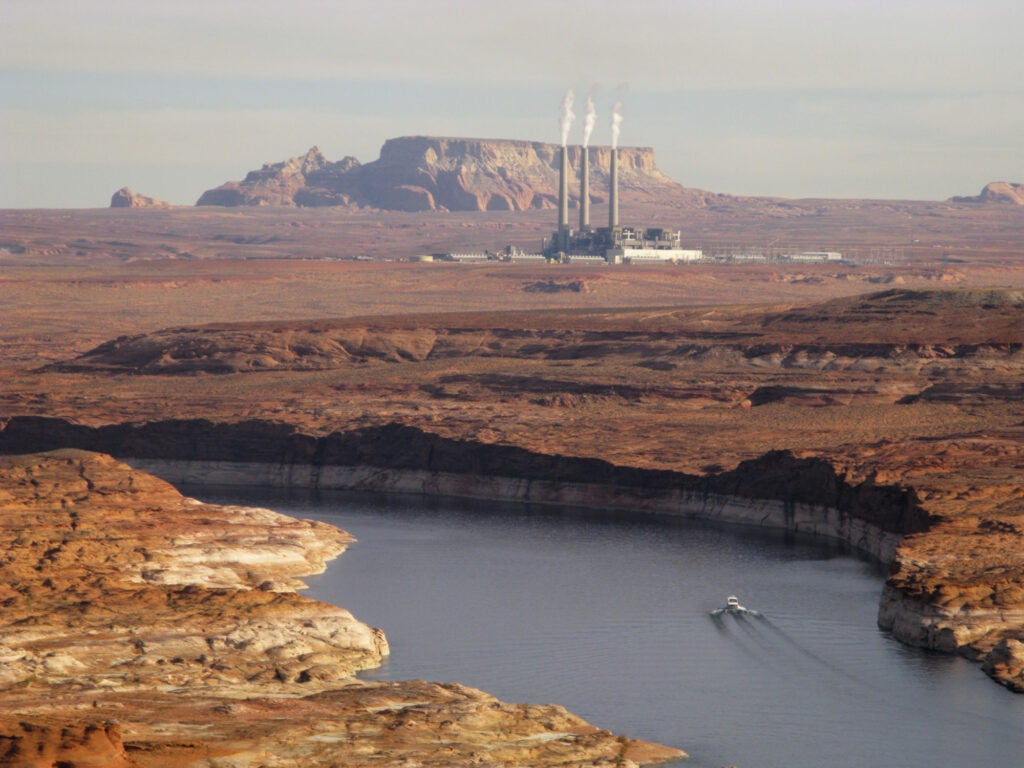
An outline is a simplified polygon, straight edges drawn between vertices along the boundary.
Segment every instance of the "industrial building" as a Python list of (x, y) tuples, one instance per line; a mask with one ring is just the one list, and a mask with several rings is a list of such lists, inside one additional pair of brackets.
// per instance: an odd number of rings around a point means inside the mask
[(843, 260), (843, 254), (839, 252), (829, 251), (814, 251), (812, 252), (788, 253), (780, 255), (780, 260), (796, 262), (809, 263), (838, 262)]
[[(690, 263), (695, 262), (753, 264), (758, 263), (791, 263), (795, 264), (840, 263), (847, 261), (842, 253), (828, 250), (812, 251), (784, 250), (777, 246), (753, 251), (709, 245), (707, 256), (703, 249), (682, 248), (680, 232), (658, 227), (622, 226), (619, 221), (619, 152), (617, 146), (619, 112), (613, 109), (613, 139), (610, 153), (607, 227), (593, 227), (590, 220), (590, 155), (588, 142), (593, 123), (589, 119), (581, 147), (579, 175), (579, 225), (572, 229), (569, 220), (569, 197), (570, 169), (567, 137), (572, 119), (570, 90), (563, 104), (563, 133), (559, 156), (558, 213), (557, 229), (549, 237), (543, 239), (540, 253), (528, 252), (511, 245), (496, 254), (488, 251), (440, 254), (434, 256), (439, 260), (463, 263), (494, 261), (520, 263), (552, 262), (590, 264)], [(594, 114), (588, 111), (588, 119)]]
[(629, 226), (620, 226), (618, 212), (618, 149), (612, 147), (609, 174), (608, 227), (593, 228), (590, 223), (589, 166), (589, 147), (581, 147), (579, 227), (575, 230), (569, 227), (568, 202), (569, 167), (567, 146), (562, 145), (560, 155), (558, 218), (558, 228), (544, 244), (543, 252), (548, 258), (566, 262), (599, 260), (613, 264), (653, 262), (685, 262), (699, 260), (703, 255), (700, 250), (680, 248), (680, 232), (657, 228), (641, 228)]

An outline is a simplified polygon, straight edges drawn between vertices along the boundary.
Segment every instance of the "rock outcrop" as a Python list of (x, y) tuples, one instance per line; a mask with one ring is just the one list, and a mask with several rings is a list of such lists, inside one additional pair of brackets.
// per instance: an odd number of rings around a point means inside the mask
[(110, 208), (153, 208), (166, 209), (172, 207), (168, 202), (139, 194), (135, 193), (128, 187), (122, 187), (111, 197)]
[[(773, 525), (841, 538), (895, 565), (879, 609), (879, 621), (903, 641), (973, 657), (1006, 686), (1019, 686), (1018, 641), (1024, 640), (1024, 611), (1020, 469), (1024, 462), (1020, 385), (1024, 362), (1023, 293), (1018, 289), (971, 288), (952, 291), (921, 287), (798, 305), (558, 312), (482, 312), (211, 325), (119, 338), (74, 361), (24, 373), (29, 383), (11, 393), (9, 411), (35, 415), (9, 418), (0, 436), (3, 452), (75, 446), (151, 462), (141, 466), (168, 478), (290, 487), (375, 489), (613, 507)], [(529, 271), (507, 280), (513, 293)]]
[(249, 172), (242, 182), (229, 182), (203, 193), (196, 205), (231, 206), (292, 206), (349, 205), (356, 192), (356, 182), (360, 165), (355, 158), (347, 157), (337, 162), (329, 162), (316, 146), (303, 155), (276, 163), (266, 163), (260, 169)]
[(1018, 487), (1007, 489), (1010, 504), (1004, 515), (967, 516), (939, 522), (926, 536), (909, 536), (898, 552), (880, 603), (879, 624), (905, 643), (948, 653), (959, 653), (982, 661), (985, 671), (1010, 689), (1024, 693), (1024, 556), (1024, 524), (1018, 511), (1020, 495)]
[(787, 527), (794, 531), (841, 537), (883, 559), (891, 555), (891, 544), (884, 551), (863, 539), (869, 535), (875, 541), (927, 530), (931, 522), (912, 493), (895, 485), (881, 485), (869, 480), (854, 485), (845, 481), (828, 462), (813, 458), (801, 459), (781, 450), (744, 463), (734, 470), (706, 476), (618, 466), (599, 459), (550, 456), (513, 447), (446, 438), (411, 427), (390, 425), (316, 437), (299, 433), (286, 425), (255, 421), (231, 424), (194, 420), (174, 420), (141, 425), (117, 424), (93, 428), (57, 419), (16, 416), (0, 430), (0, 453), (39, 451), (65, 446), (112, 453), (198, 482), (434, 493), (525, 501), (639, 509)]
[[(973, 387), (975, 397), (1013, 397), (1016, 380), (966, 384), (941, 381), (953, 372), (984, 366), (1024, 373), (1024, 347), (1020, 327), (1024, 292), (1010, 290), (915, 291), (899, 289), (774, 312), (746, 315), (738, 322), (720, 325), (710, 334), (708, 321), (699, 317), (699, 325), (647, 330), (531, 329), (470, 316), (428, 324), (415, 317), (406, 322), (391, 320), (385, 326), (359, 319), (315, 322), (284, 322), (173, 328), (111, 339), (74, 359), (53, 364), (50, 369), (63, 372), (124, 373), (147, 375), (332, 370), (377, 360), (400, 364), (485, 357), (513, 359), (596, 358), (612, 353), (644, 365), (665, 367), (709, 356), (730, 360), (737, 370), (816, 370), (831, 374), (886, 368), (891, 377), (883, 386), (874, 381), (855, 388), (848, 379), (816, 381), (816, 387), (755, 384), (743, 393), (753, 406), (785, 401), (826, 404), (875, 399), (886, 402), (956, 399)], [(557, 281), (550, 279), (524, 285), (526, 292), (586, 292), (590, 284), (584, 279)], [(914, 340), (909, 342), (892, 319), (905, 311), (921, 316)], [(511, 390), (529, 391), (534, 383), (521, 378), (507, 380)], [(621, 387), (616, 391), (634, 396), (659, 394)], [(861, 340), (851, 341), (847, 330), (856, 325)], [(733, 377), (733, 390), (744, 390), (741, 378)]]
[(631, 741), (593, 727), (559, 707), (506, 704), (470, 687), (420, 682), (360, 682), (353, 673), (377, 665), (389, 649), (382, 633), (355, 620), (346, 610), (299, 597), (297, 576), (316, 572), (352, 540), (347, 534), (326, 524), (296, 520), (267, 510), (204, 504), (181, 496), (168, 484), (105, 456), (72, 449), (43, 454), (0, 457), (0, 713), (0, 767), (198, 768), (216, 764), (252, 768), (284, 766), (363, 766), (505, 764), (553, 766), (656, 762), (683, 756), (679, 750)]
[[(299, 576), (322, 572), (326, 561), (341, 553), (352, 537), (326, 524), (296, 520), (264, 509), (210, 506), (183, 497), (168, 484), (101, 455), (65, 449), (39, 457), (0, 459), (3, 552), (3, 648), (6, 656), (0, 678), (7, 685), (32, 676), (69, 675), (98, 684), (104, 678), (111, 688), (152, 677), (153, 669), (180, 657), (177, 675), (170, 666), (161, 671), (163, 677), (216, 677), (222, 682), (246, 680), (270, 672), (282, 680), (296, 680), (310, 673), (311, 663), (322, 670), (330, 668), (335, 680), (377, 665), (388, 650), (382, 633), (356, 621), (346, 611), (298, 597)], [(112, 683), (105, 665), (123, 665), (125, 674)], [(60, 643), (53, 636), (40, 646), (41, 633), (59, 633)]]
[(129, 758), (123, 743), (120, 726), (111, 722), (81, 722), (54, 724), (46, 724), (14, 720), (0, 715), (0, 765), (15, 768), (52, 768), (56, 766), (71, 768), (140, 768), (140, 764)]
[[(307, 154), (250, 172), (242, 182), (228, 182), (203, 194), (196, 205), (285, 205), (308, 206), (345, 205), (404, 211), (516, 211), (557, 207), (559, 147), (554, 144), (527, 141), (426, 137), (393, 138), (384, 143), (378, 160), (362, 165), (352, 157), (330, 163), (315, 146)], [(686, 194), (685, 189), (658, 170), (651, 148), (624, 147), (619, 149), (619, 182), (622, 196), (665, 193)], [(591, 199), (600, 203), (606, 183), (611, 151), (609, 147), (590, 147)], [(580, 159), (580, 147), (570, 147), (569, 157), (575, 177)]]
[(998, 182), (991, 182), (984, 187), (977, 196), (955, 196), (951, 198), (951, 202), (964, 203), (991, 204), (989, 203), (1024, 205), (1024, 183)]

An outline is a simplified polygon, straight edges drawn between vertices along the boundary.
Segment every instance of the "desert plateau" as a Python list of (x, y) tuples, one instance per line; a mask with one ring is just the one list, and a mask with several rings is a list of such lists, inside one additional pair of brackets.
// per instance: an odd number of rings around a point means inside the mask
[(622, 218), (662, 222), (711, 253), (775, 242), (794, 249), (843, 251), (842, 263), (756, 262), (629, 265), (416, 262), (420, 254), (529, 245), (551, 230), (551, 205), (531, 210), (383, 210), (350, 205), (131, 206), (129, 190), (108, 210), (0, 210), (0, 381), (3, 521), (0, 766), (632, 765), (676, 759), (682, 752), (602, 731), (556, 706), (508, 704), (456, 682), (368, 682), (355, 676), (388, 655), (387, 628), (371, 629), (343, 609), (298, 596), (301, 580), (343, 553), (352, 538), (335, 528), (249, 507), (217, 506), (181, 496), (168, 482), (386, 491), (611, 508), (781, 527), (839, 540), (890, 568), (878, 607), (878, 624), (903, 643), (972, 659), (1009, 691), (1024, 692), (1024, 397), (1024, 208), (1004, 201), (916, 202), (731, 198), (657, 188), (623, 193)]
[(5, 0), (0, 14), (0, 768), (1024, 768), (1024, 108), (1021, 3), (557, 2), (230, 0), (160, 3)]

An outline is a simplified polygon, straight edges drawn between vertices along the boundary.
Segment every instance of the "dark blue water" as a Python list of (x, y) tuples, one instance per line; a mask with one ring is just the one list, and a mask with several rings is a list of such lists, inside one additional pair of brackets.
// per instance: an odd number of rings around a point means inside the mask
[[(386, 630), (393, 656), (371, 678), (455, 681), (483, 689), (508, 701), (562, 704), (601, 728), (686, 749), (695, 768), (822, 768), (1014, 768), (1024, 765), (1024, 700), (989, 681), (974, 663), (903, 647), (875, 626), (877, 603), (884, 576), (879, 566), (833, 547), (749, 529), (681, 521), (507, 505), (343, 495), (310, 499), (232, 492), (230, 496), (192, 489), (201, 498), (266, 506), (300, 517), (313, 517), (342, 527), (360, 539), (321, 576), (309, 579), (309, 596), (346, 607), (363, 621)], [(763, 616), (708, 616), (731, 593)]]

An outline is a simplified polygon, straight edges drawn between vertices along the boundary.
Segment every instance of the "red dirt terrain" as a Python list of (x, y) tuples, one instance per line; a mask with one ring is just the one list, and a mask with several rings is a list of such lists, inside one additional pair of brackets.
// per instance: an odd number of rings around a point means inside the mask
[[(0, 445), (7, 454), (68, 445), (156, 461), (231, 462), (248, 446), (250, 461), (449, 475), (461, 465), (485, 476), (613, 486), (656, 494), (677, 489), (832, 507), (898, 537), (878, 619), (908, 643), (972, 656), (1001, 684), (1024, 691), (1024, 508), (1020, 480), (1024, 462), (1024, 218), (1019, 207), (947, 203), (775, 201), (686, 210), (634, 201), (630, 214), (658, 225), (680, 222), (696, 243), (743, 246), (771, 242), (861, 253), (853, 264), (616, 267), (426, 264), (351, 260), (357, 256), (393, 257), (538, 240), (551, 227), (548, 213), (408, 214), (332, 209), (225, 209), (2, 212), (0, 367)], [(68, 725), (68, 744), (96, 743), (139, 764), (190, 764), (143, 760), (147, 746), (179, 737), (156, 735), (164, 722), (190, 722), (179, 709), (209, 714), (226, 705), (204, 693), (161, 693), (143, 707), (137, 694), (119, 689), (99, 701), (142, 712), (131, 727), (108, 731), (70, 705), (47, 712), (52, 682), (22, 682), (7, 682), (4, 732), (19, 738)], [(272, 726), (276, 692), (233, 706), (236, 716), (178, 754), (198, 761), (283, 738)], [(79, 577), (73, 551), (94, 569), (96, 548), (69, 549), (73, 520), (63, 506), (61, 546), (18, 539), (7, 551), (24, 552), (55, 585)], [(82, 609), (87, 619), (115, 601), (87, 576), (82, 598), (61, 608), (61, 589), (39, 586), (9, 597), (37, 614)], [(385, 692), (343, 688), (295, 699), (304, 707)], [(237, 576), (235, 600), (292, 600)], [(188, 610), (188, 587), (151, 583), (145, 589), (181, 595), (173, 605)], [(178, 653), (190, 671), (216, 677), (212, 662)], [(598, 739), (594, 752), (563, 753), (564, 764), (581, 764), (608, 747)], [(434, 721), (432, 714), (411, 713), (407, 734)], [(152, 506), (181, 507), (161, 484)], [(109, 608), (127, 643), (133, 623)], [(298, 666), (274, 685), (298, 685)], [(61, 684), (93, 690), (67, 671)], [(34, 642), (56, 642), (49, 622)], [(33, 651), (33, 663), (46, 673), (46, 652)], [(251, 661), (223, 656), (223, 663), (238, 670)], [(137, 479), (142, 499), (155, 480)], [(351, 729), (371, 728), (350, 712)], [(180, 668), (172, 656), (155, 670)]]

